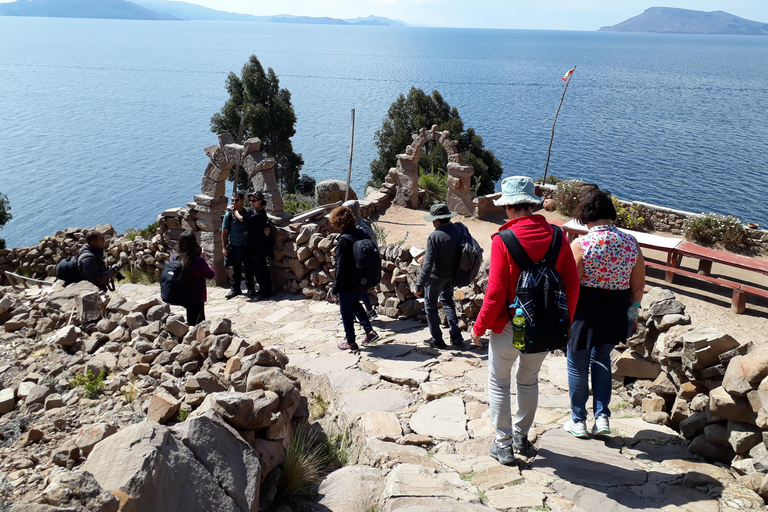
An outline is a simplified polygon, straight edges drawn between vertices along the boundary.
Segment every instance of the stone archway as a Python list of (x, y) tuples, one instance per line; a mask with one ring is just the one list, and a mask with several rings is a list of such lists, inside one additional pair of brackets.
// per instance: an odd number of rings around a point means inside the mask
[(193, 197), (195, 202), (188, 205), (195, 211), (194, 216), (196, 227), (200, 230), (199, 239), (207, 260), (213, 262), (217, 285), (226, 285), (226, 275), (220, 233), (223, 217), (228, 203), (227, 178), (231, 169), (236, 165), (240, 165), (246, 172), (255, 190), (264, 193), (267, 210), (273, 212), (283, 212), (283, 201), (274, 172), (275, 159), (264, 155), (260, 150), (261, 142), (258, 138), (247, 139), (242, 145), (234, 143), (234, 138), (229, 134), (221, 134), (219, 138), (219, 145), (206, 146), (205, 152), (210, 159), (202, 181), (201, 193)]
[(468, 216), (474, 213), (473, 194), (470, 189), (471, 178), (474, 173), (473, 166), (464, 164), (463, 155), (456, 150), (458, 142), (451, 139), (449, 131), (438, 131), (437, 125), (433, 125), (429, 130), (423, 128), (416, 134), (412, 135), (413, 142), (407, 146), (404, 154), (397, 155), (397, 166), (390, 169), (386, 181), (395, 185), (397, 192), (394, 202), (399, 205), (414, 208), (419, 208), (418, 179), (419, 158), (423, 147), (428, 141), (436, 141), (443, 146), (448, 156), (448, 187), (446, 203), (451, 210)]

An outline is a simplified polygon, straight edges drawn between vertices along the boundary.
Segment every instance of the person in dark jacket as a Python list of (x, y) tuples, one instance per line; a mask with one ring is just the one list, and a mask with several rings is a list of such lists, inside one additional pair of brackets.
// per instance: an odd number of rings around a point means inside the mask
[(81, 250), (78, 257), (78, 269), (82, 277), (95, 285), (102, 291), (107, 291), (108, 286), (111, 278), (118, 274), (119, 270), (107, 268), (104, 259), (105, 238), (102, 232), (91, 230), (86, 235), (86, 244)]
[(187, 301), (184, 305), (187, 315), (187, 325), (192, 326), (205, 320), (204, 305), (207, 299), (206, 279), (213, 279), (215, 274), (202, 255), (202, 251), (193, 232), (185, 231), (179, 238), (177, 249), (172, 259), (181, 262), (183, 269), (182, 277), (188, 286)]
[(357, 351), (359, 347), (355, 340), (354, 317), (358, 319), (365, 332), (365, 336), (361, 344), (365, 345), (379, 339), (378, 334), (374, 332), (362, 303), (362, 297), (368, 291), (358, 287), (355, 282), (355, 271), (356, 267), (353, 250), (354, 241), (369, 238), (367, 234), (355, 226), (355, 217), (349, 208), (341, 206), (333, 210), (329, 218), (330, 223), (333, 229), (341, 233), (337, 240), (334, 282), (331, 291), (332, 296), (338, 295), (339, 304), (346, 337), (346, 342), (338, 344), (339, 349)]
[(451, 344), (455, 346), (463, 345), (463, 340), (459, 326), (453, 297), (454, 293), (454, 279), (459, 262), (461, 241), (463, 236), (463, 225), (453, 224), (450, 219), (455, 216), (457, 212), (451, 212), (446, 204), (435, 204), (430, 209), (430, 215), (424, 216), (425, 220), (433, 223), (435, 230), (428, 236), (426, 252), (414, 294), (418, 297), (425, 296), (425, 307), (428, 325), (431, 337), (424, 343), (434, 348), (443, 349), (447, 347), (443, 339), (437, 307), (438, 300), (440, 301), (448, 323)]
[(233, 271), (231, 289), (224, 297), (228, 300), (242, 294), (241, 285), (242, 274), (244, 270), (247, 292), (247, 296), (255, 296), (253, 274), (247, 242), (248, 233), (245, 223), (234, 215), (236, 211), (243, 217), (245, 192), (236, 190), (231, 198), (232, 203), (228, 207), (223, 219), (223, 223), (221, 232), (222, 252), (226, 259), (226, 266), (232, 265)]
[[(361, 214), (360, 205), (359, 200), (348, 200), (341, 205), (349, 208), (355, 217), (356, 221), (355, 226), (367, 233), (372, 240), (378, 244), (377, 237), (369, 222), (364, 219)], [(369, 295), (367, 293), (363, 295), (363, 304), (366, 310), (367, 315), (370, 320), (376, 319), (378, 316), (371, 304)]]
[(248, 194), (250, 207), (240, 211), (233, 208), (232, 212), (236, 219), (243, 222), (248, 233), (247, 237), (248, 257), (252, 259), (251, 263), (252, 271), (259, 285), (258, 295), (250, 288), (248, 294), (257, 301), (269, 299), (273, 294), (271, 277), (267, 261), (267, 256), (273, 256), (273, 242), (270, 236), (270, 228), (266, 211), (263, 207), (265, 203), (263, 192), (252, 192)]

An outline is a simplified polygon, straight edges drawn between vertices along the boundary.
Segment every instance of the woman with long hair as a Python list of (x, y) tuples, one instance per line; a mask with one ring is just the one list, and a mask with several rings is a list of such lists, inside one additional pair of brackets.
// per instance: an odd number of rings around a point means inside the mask
[(187, 323), (191, 326), (198, 324), (205, 319), (204, 305), (207, 299), (206, 279), (213, 279), (215, 274), (202, 255), (202, 250), (193, 232), (186, 231), (181, 234), (176, 251), (172, 258), (182, 264), (183, 269), (182, 278), (187, 285), (187, 292), (188, 301), (184, 304), (187, 314)]

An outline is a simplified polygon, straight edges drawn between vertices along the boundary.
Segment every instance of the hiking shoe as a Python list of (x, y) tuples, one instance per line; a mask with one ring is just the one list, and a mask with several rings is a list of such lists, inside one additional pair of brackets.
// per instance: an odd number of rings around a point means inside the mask
[(499, 446), (494, 442), (490, 448), (490, 455), (499, 462), (504, 465), (511, 465), (515, 463), (515, 459), (513, 453), (512, 446)]
[(366, 333), (363, 340), (361, 344), (364, 346), (372, 343), (380, 339), (380, 337), (376, 332), (372, 331), (367, 333)]
[(435, 340), (434, 338), (430, 338), (426, 340), (425, 339), (424, 344), (427, 346), (438, 349), (446, 349), (447, 345), (442, 341), (444, 340)]
[(450, 341), (451, 345), (455, 346), (459, 346), (463, 345), (464, 341), (464, 340), (461, 333), (459, 332), (450, 335)]
[(252, 299), (257, 297), (257, 292), (253, 289), (249, 289), (246, 293), (245, 295), (250, 298)]
[(589, 435), (587, 431), (585, 422), (581, 422), (570, 420), (564, 424), (564, 429), (568, 432), (574, 436), (581, 439), (585, 439), (589, 437)]
[(513, 435), (513, 447), (515, 452), (525, 455), (534, 451), (535, 451), (526, 434), (515, 432)]
[(596, 435), (608, 435), (612, 433), (610, 428), (608, 416), (598, 416), (595, 420), (595, 422), (593, 426), (592, 433)]
[(242, 294), (241, 290), (238, 289), (238, 290), (233, 289), (225, 295), (225, 299), (229, 300), (230, 299), (237, 296)]
[(369, 319), (370, 320), (372, 320), (378, 318), (378, 314), (374, 311), (376, 310), (371, 309), (371, 310), (366, 312)]
[(344, 350), (349, 350), (353, 352), (359, 351), (359, 347), (356, 343), (352, 343), (344, 342), (337, 345), (339, 349)]

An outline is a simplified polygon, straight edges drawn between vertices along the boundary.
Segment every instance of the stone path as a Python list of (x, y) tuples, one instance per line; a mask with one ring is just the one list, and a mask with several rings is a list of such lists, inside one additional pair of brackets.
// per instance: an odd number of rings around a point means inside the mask
[[(617, 392), (612, 399), (612, 435), (601, 439), (577, 440), (561, 429), (569, 414), (565, 357), (548, 356), (542, 369), (539, 407), (530, 437), (538, 449), (536, 457), (520, 461), (519, 467), (502, 466), (487, 454), (493, 438), (487, 399), (487, 353), (465, 349), (438, 352), (420, 345), (429, 335), (425, 324), (411, 320), (377, 319), (372, 323), (382, 338), (375, 346), (364, 347), (358, 355), (340, 351), (335, 345), (344, 339), (338, 305), (280, 293), (277, 301), (251, 302), (241, 296), (226, 302), (223, 289), (210, 289), (206, 315), (210, 319), (221, 316), (232, 319), (234, 330), (246, 339), (281, 349), (290, 359), (288, 371), (302, 380), (302, 395), (307, 396), (326, 432), (350, 430), (356, 448), (352, 457), (354, 463), (330, 474), (320, 487), (315, 510), (339, 512), (452, 511), (534, 510), (611, 512), (615, 511), (720, 512), (766, 508), (761, 498), (738, 483), (727, 467), (710, 464), (688, 452), (684, 440), (671, 428), (645, 423)], [(129, 298), (143, 298), (159, 292), (158, 288), (124, 285), (117, 292)]]

